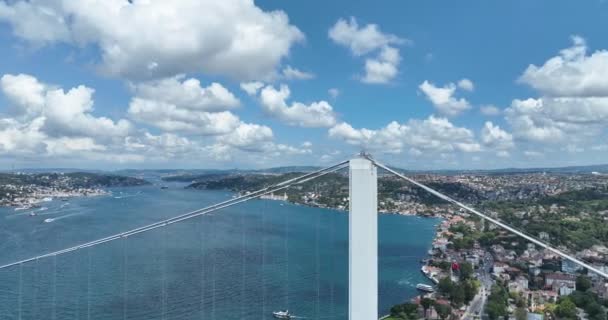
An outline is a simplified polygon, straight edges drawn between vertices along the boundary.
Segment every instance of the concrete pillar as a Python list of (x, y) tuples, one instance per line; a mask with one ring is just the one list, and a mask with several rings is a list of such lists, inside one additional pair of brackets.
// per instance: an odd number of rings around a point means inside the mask
[(377, 195), (377, 173), (376, 168), (369, 159), (362, 158), (350, 159), (349, 181), (350, 185), (349, 246), (349, 320), (378, 320), (378, 260)]

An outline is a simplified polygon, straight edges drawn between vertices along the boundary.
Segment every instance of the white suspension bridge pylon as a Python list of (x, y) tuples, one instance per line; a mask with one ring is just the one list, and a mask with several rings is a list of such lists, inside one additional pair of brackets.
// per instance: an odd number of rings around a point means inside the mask
[[(378, 239), (377, 206), (377, 168), (384, 170), (442, 199), (490, 222), (508, 231), (604, 277), (608, 280), (608, 274), (546, 243), (528, 235), (502, 222), (412, 179), (377, 161), (367, 154), (361, 154), (358, 158), (346, 161), (291, 179), (197, 210), (168, 219), (61, 250), (17, 261), (0, 266), (0, 271), (16, 266), (19, 266), (19, 295), (21, 295), (23, 265), (34, 261), (37, 270), (39, 261), (46, 258), (53, 258), (54, 264), (58, 256), (147, 232), (207, 214), (307, 182), (336, 171), (349, 167), (349, 211), (349, 275), (348, 316), (349, 320), (368, 320), (377, 319), (378, 313)], [(19, 296), (19, 319), (21, 319), (21, 296)], [(125, 299), (124, 303), (123, 318), (127, 318)], [(88, 264), (90, 269), (90, 252), (88, 252)]]

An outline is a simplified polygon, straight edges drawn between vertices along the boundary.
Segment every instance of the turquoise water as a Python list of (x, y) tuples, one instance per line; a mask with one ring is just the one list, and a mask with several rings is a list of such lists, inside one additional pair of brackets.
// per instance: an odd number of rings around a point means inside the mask
[[(344, 212), (300, 206), (271, 200), (255, 200), (205, 216), (133, 237), (0, 271), (0, 319), (272, 319), (271, 311), (288, 309), (296, 315), (310, 319), (346, 319), (348, 295), (348, 217)], [(0, 264), (60, 249), (153, 222), (230, 198), (232, 194), (225, 192), (184, 190), (181, 185), (174, 184), (167, 191), (152, 186), (111, 190), (113, 195), (43, 203), (48, 209), (40, 211), (34, 216), (8, 208), (0, 208)], [(379, 306), (383, 314), (392, 306), (416, 295), (415, 284), (426, 281), (420, 272), (419, 260), (423, 258), (430, 245), (438, 220), (382, 214), (379, 219), (380, 287)], [(49, 218), (55, 221), (43, 223)]]

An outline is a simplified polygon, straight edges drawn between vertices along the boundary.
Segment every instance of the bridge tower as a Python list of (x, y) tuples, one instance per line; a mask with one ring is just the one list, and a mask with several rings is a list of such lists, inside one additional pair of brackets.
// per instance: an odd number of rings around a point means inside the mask
[(349, 320), (374, 320), (378, 318), (378, 263), (377, 192), (377, 168), (368, 158), (362, 156), (349, 161), (349, 206), (350, 210), (349, 221)]

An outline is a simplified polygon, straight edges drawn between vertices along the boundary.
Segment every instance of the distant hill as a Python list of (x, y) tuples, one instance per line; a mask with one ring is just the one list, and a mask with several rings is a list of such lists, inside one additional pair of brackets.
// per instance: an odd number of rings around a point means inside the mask
[(43, 173), (73, 173), (77, 172), (98, 173), (103, 173), (103, 170), (89, 169), (67, 168), (18, 168), (20, 169), (8, 170), (0, 170), (0, 172), (11, 173), (26, 173), (30, 174)]
[(105, 187), (122, 187), (146, 185), (150, 183), (145, 180), (127, 176), (107, 174), (102, 174), (86, 172), (55, 173), (24, 173), (20, 174), (6, 173), (0, 173), (0, 185), (27, 185), (50, 186), (58, 185), (76, 188)]
[[(296, 172), (301, 172), (306, 173), (323, 168), (319, 166), (283, 166), (260, 169), (151, 169), (126, 169), (111, 171), (78, 169), (74, 168), (50, 168), (18, 169), (3, 172), (47, 173), (64, 173), (79, 172), (100, 173), (109, 172), (113, 174), (126, 176), (149, 177), (164, 178), (164, 180), (177, 181), (182, 180), (167, 177), (191, 177), (211, 175), (249, 174), (253, 173), (260, 174), (282, 174)], [(608, 174), (608, 164), (600, 164), (598, 165), (555, 167), (517, 168), (508, 168), (484, 170), (483, 169), (457, 170), (442, 169), (434, 170), (411, 170), (394, 167), (390, 167), (401, 172), (416, 174), (438, 174), (445, 175), (468, 174), (510, 174), (533, 173), (589, 174), (596, 172)]]

